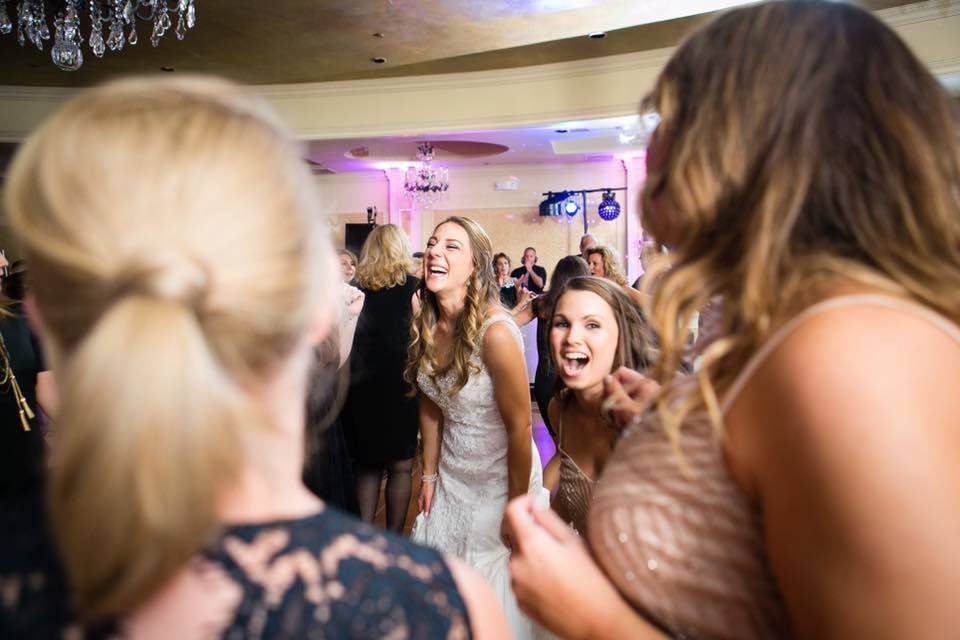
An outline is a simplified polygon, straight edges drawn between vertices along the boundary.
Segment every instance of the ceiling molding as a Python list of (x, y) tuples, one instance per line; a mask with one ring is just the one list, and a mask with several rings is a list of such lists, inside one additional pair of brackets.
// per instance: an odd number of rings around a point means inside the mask
[(935, 20), (960, 15), (960, 0), (926, 0), (921, 2), (885, 9), (874, 12), (875, 15), (894, 28), (931, 20)]

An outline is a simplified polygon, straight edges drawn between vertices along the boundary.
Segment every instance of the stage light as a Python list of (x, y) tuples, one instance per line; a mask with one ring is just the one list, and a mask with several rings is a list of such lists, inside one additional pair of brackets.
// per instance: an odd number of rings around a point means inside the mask
[(607, 191), (603, 194), (601, 203), (598, 207), (598, 213), (601, 218), (606, 221), (613, 221), (619, 216), (621, 208), (612, 191)]
[(579, 205), (576, 201), (572, 195), (565, 200), (563, 207), (563, 211), (570, 217), (575, 216), (579, 211)]

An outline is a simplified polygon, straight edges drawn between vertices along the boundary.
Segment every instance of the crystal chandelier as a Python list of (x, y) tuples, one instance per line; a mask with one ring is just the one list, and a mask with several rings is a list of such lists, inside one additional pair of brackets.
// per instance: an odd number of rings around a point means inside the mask
[(434, 153), (433, 146), (429, 143), (425, 142), (418, 145), (417, 157), (421, 164), (419, 167), (410, 166), (407, 170), (404, 185), (404, 190), (415, 208), (432, 209), (449, 188), (448, 170), (444, 168), (431, 166)]
[[(107, 49), (117, 52), (123, 49), (126, 44), (135, 45), (138, 41), (136, 19), (152, 23), (151, 44), (156, 48), (162, 36), (173, 27), (172, 14), (178, 18), (175, 30), (176, 39), (183, 40), (187, 29), (192, 29), (196, 24), (195, 0), (71, 0), (48, 1), (42, 0), (20, 0), (16, 5), (16, 27), (18, 43), (23, 47), (29, 42), (42, 51), (51, 34), (47, 18), (47, 5), (54, 13), (54, 41), (51, 51), (52, 62), (60, 69), (70, 71), (78, 70), (83, 63), (81, 24), (81, 16), (85, 6), (90, 30), (88, 42), (94, 56), (102, 57)], [(11, 16), (15, 2), (11, 0), (0, 0), (0, 34), (11, 34), (15, 26)]]

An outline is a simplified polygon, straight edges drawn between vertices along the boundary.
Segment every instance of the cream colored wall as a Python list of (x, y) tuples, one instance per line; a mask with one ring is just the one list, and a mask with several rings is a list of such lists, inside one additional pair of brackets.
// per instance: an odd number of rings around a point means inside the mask
[[(578, 244), (583, 231), (582, 213), (573, 218), (539, 217), (538, 208), (544, 192), (577, 189), (616, 188), (625, 186), (625, 172), (621, 161), (570, 164), (485, 166), (450, 169), (451, 190), (435, 211), (401, 210), (399, 218), (410, 236), (410, 218), (418, 218), (421, 231), (419, 238), (410, 238), (412, 250), (422, 250), (435, 225), (452, 214), (471, 217), (481, 224), (490, 236), (495, 252), (506, 252), (516, 267), (525, 247), (533, 246), (538, 250), (539, 264), (551, 272), (559, 258), (578, 252)], [(317, 180), (322, 202), (321, 209), (330, 221), (333, 240), (339, 247), (343, 244), (345, 222), (365, 222), (365, 207), (375, 203), (381, 212), (378, 222), (386, 223), (386, 177), (370, 173), (361, 179), (354, 174), (318, 176)], [(587, 217), (590, 231), (600, 242), (614, 247), (623, 255), (625, 251), (627, 206), (623, 191), (616, 193), (622, 208), (621, 216), (613, 222), (601, 221), (595, 212), (602, 194), (589, 194)], [(515, 178), (519, 187), (517, 191), (496, 191), (494, 184), (506, 178)]]

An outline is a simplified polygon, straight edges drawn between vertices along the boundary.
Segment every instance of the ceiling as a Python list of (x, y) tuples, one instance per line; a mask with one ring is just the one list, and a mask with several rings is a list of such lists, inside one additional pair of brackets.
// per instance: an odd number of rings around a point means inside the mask
[[(149, 44), (149, 25), (138, 22), (139, 44), (97, 60), (85, 46), (83, 67), (75, 72), (62, 72), (52, 65), (48, 52), (18, 45), (14, 35), (0, 36), (0, 85), (84, 87), (122, 74), (158, 72), (164, 67), (178, 72), (213, 73), (245, 84), (268, 85), (445, 73), (527, 66), (660, 48), (673, 45), (691, 28), (703, 21), (706, 11), (745, 3), (741, 0), (469, 0), (223, 0), (196, 0), (197, 26), (181, 42), (169, 33), (155, 50)], [(859, 3), (875, 10), (905, 4), (907, 0), (869, 0)], [(590, 32), (606, 32), (604, 39), (586, 38)], [(7, 0), (12, 19), (17, 0)], [(375, 56), (387, 59), (382, 65), (370, 62)]]
[[(149, 25), (139, 24), (140, 44), (97, 60), (85, 46), (83, 67), (77, 72), (63, 72), (53, 67), (48, 54), (30, 46), (21, 49), (13, 35), (0, 36), (0, 85), (77, 87), (94, 84), (121, 75), (160, 71), (212, 73), (253, 85), (296, 84), (513, 68), (665, 48), (676, 44), (685, 34), (708, 18), (709, 10), (744, 3), (736, 0), (433, 0), (269, 0), (197, 0), (197, 25), (181, 42), (169, 33), (155, 50), (149, 44)], [(555, 122), (533, 127), (429, 135), (427, 140), (435, 144), (437, 164), (454, 167), (500, 164), (561, 163), (608, 160), (641, 152), (646, 128), (635, 118), (617, 118), (575, 123)], [(303, 155), (317, 173), (340, 173), (410, 165), (421, 138), (399, 136), (387, 138), (314, 141), (305, 144)], [(908, 4), (909, 0), (867, 0), (859, 3), (873, 11)], [(0, 144), (0, 175), (15, 145)], [(603, 32), (604, 38), (587, 38), (590, 32)], [(387, 59), (382, 65), (371, 62), (373, 56)], [(17, 0), (7, 0), (11, 14)]]

